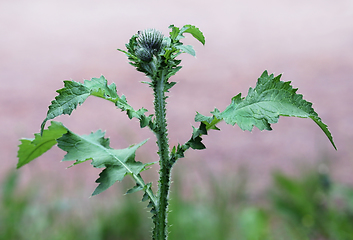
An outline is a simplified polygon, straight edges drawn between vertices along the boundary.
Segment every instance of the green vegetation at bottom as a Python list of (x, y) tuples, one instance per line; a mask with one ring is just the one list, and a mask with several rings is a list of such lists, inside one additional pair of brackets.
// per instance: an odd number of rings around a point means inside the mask
[[(309, 240), (313, 239), (336, 240), (353, 240), (353, 187), (345, 186), (332, 182), (327, 174), (322, 174), (315, 170), (303, 172), (300, 176), (291, 177), (278, 172), (273, 174), (273, 183), (265, 194), (254, 197), (246, 196), (246, 179), (237, 178), (236, 184), (228, 179), (214, 179), (210, 180), (203, 192), (194, 191), (193, 196), (183, 197), (182, 185), (178, 183), (180, 179), (176, 174), (171, 196), (169, 222), (171, 224), (169, 240), (234, 240)], [(77, 203), (63, 202), (59, 200), (54, 203), (39, 204), (34, 190), (18, 191), (18, 173), (10, 172), (5, 179), (1, 187), (0, 204), (0, 240), (113, 240), (150, 240), (151, 221), (145, 221), (149, 214), (143, 203), (139, 202), (140, 196), (131, 194), (124, 196), (117, 192), (118, 203), (103, 204), (89, 208), (85, 215), (76, 211)]]

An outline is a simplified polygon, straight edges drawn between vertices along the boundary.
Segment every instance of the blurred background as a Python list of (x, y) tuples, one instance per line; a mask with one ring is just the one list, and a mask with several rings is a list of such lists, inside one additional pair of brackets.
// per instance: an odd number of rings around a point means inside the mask
[[(0, 0), (0, 112), (1, 132), (0, 155), (1, 159), (0, 176), (1, 201), (0, 224), (1, 239), (72, 239), (90, 239), (112, 239), (113, 234), (123, 239), (148, 239), (150, 225), (144, 204), (139, 202), (140, 196), (121, 196), (133, 182), (127, 180), (96, 197), (88, 198), (96, 186), (95, 181), (100, 171), (85, 163), (66, 170), (70, 163), (61, 163), (64, 153), (55, 147), (38, 159), (14, 173), (17, 162), (16, 157), (20, 138), (31, 138), (37, 132), (57, 89), (63, 88), (63, 80), (81, 81), (104, 75), (110, 83), (115, 82), (120, 95), (125, 94), (129, 103), (136, 109), (143, 107), (153, 113), (151, 89), (139, 82), (146, 78), (127, 63), (127, 57), (115, 49), (123, 48), (133, 34), (146, 28), (156, 28), (168, 35), (170, 23), (180, 27), (186, 24), (197, 25), (207, 38), (205, 47), (188, 35), (182, 42), (194, 45), (198, 57), (182, 54), (184, 68), (171, 80), (178, 82), (169, 95), (168, 116), (170, 145), (186, 142), (190, 137), (196, 111), (206, 115), (216, 107), (222, 111), (230, 102), (231, 98), (241, 92), (245, 96), (249, 87), (254, 87), (257, 79), (265, 69), (276, 75), (283, 74), (282, 80), (290, 81), (313, 107), (332, 132), (338, 151), (334, 150), (322, 131), (310, 119), (281, 118), (271, 132), (243, 132), (239, 128), (220, 123), (221, 132), (213, 131), (203, 138), (207, 149), (202, 151), (188, 151), (175, 167), (171, 218), (173, 239), (353, 239), (349, 226), (353, 225), (352, 187), (353, 151), (352, 103), (353, 75), (353, 2), (349, 0), (325, 1), (278, 1), (188, 1), (168, 2), (155, 0), (149, 1), (86, 1)], [(138, 121), (131, 121), (111, 104), (100, 99), (90, 98), (71, 115), (55, 118), (77, 134), (87, 134), (102, 128), (111, 139), (111, 148), (123, 148), (146, 139), (151, 138), (137, 153), (137, 161), (148, 162), (157, 160), (154, 136), (146, 129), (140, 129)], [(158, 165), (145, 173), (145, 177), (156, 184)]]

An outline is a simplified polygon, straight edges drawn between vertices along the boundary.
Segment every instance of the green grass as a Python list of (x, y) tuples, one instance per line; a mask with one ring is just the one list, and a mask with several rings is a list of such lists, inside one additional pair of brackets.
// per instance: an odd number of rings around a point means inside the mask
[[(254, 201), (246, 194), (246, 178), (228, 179), (210, 179), (204, 192), (193, 190), (194, 194), (187, 198), (183, 198), (183, 190), (177, 174), (174, 175), (170, 207), (171, 214), (169, 220), (171, 233), (169, 239), (206, 240), (210, 239), (223, 240), (233, 239), (242, 240), (303, 240), (308, 239), (348, 240), (353, 239), (353, 188), (332, 182), (329, 176), (312, 170), (303, 173), (299, 176), (291, 177), (278, 172), (273, 175), (273, 183), (267, 194)], [(119, 199), (118, 203), (112, 203), (112, 198), (109, 205), (92, 204), (89, 209), (72, 201), (59, 199), (45, 203), (39, 201), (36, 193), (33, 189), (19, 190), (18, 181), (18, 172), (10, 172), (5, 178), (1, 187), (0, 212), (0, 240), (81, 240), (148, 240), (151, 229), (151, 221), (146, 221), (149, 214), (145, 205), (138, 200), (142, 197), (137, 194), (122, 195), (118, 190), (115, 195)], [(224, 183), (237, 181), (238, 185)]]

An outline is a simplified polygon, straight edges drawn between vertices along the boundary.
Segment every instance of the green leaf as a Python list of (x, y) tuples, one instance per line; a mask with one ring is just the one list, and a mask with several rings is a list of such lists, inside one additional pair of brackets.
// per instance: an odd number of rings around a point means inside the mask
[(192, 138), (184, 145), (191, 147), (192, 149), (199, 150), (205, 149), (206, 147), (202, 142), (202, 138), (198, 136), (194, 138)]
[(67, 129), (59, 122), (52, 121), (48, 129), (44, 130), (42, 136), (40, 133), (36, 133), (34, 139), (20, 139), (21, 143), (19, 146), (18, 156), (19, 162), (18, 160), (17, 168), (19, 168), (35, 159), (40, 156), (47, 151), (53, 146), (57, 143), (57, 139), (67, 132)]
[(107, 162), (112, 161), (113, 157), (107, 152), (104, 154), (101, 153), (106, 149), (110, 149), (109, 144), (111, 140), (104, 138), (105, 133), (99, 130), (94, 133), (87, 135), (78, 135), (70, 131), (69, 131), (57, 140), (59, 148), (67, 152), (62, 161), (69, 161), (76, 160), (74, 165), (93, 159), (93, 158), (98, 160), (91, 163), (96, 167), (105, 167), (104, 163)]
[[(118, 181), (122, 181), (124, 177), (128, 174), (132, 175), (132, 173), (129, 173), (126, 168), (122, 165), (112, 165), (107, 167), (98, 175), (100, 176), (96, 181), (96, 183), (100, 183), (99, 184), (92, 194), (92, 196), (97, 195), (108, 189), (110, 187), (116, 182)], [(137, 165), (138, 169), (142, 168), (143, 169), (144, 167), (142, 163), (141, 163)], [(132, 190), (137, 192), (137, 189)], [(130, 167), (132, 166), (127, 166)]]
[(179, 28), (174, 26), (175, 25), (171, 25), (167, 28), (171, 28), (172, 30), (170, 33), (170, 38), (175, 41), (178, 40), (180, 39), (177, 39), (179, 35), (180, 30)]
[(203, 135), (207, 135), (207, 131), (206, 126), (202, 121), (199, 128), (192, 127), (193, 129), (192, 138), (196, 138)]
[(144, 113), (148, 111), (144, 108), (138, 109), (136, 112), (127, 102), (125, 96), (120, 97), (118, 96), (115, 83), (108, 85), (107, 79), (103, 76), (99, 78), (93, 78), (90, 80), (85, 80), (83, 84), (78, 82), (72, 81), (64, 81), (64, 88), (57, 91), (60, 94), (54, 98), (56, 99), (52, 101), (48, 111), (47, 116), (41, 125), (41, 133), (43, 132), (45, 125), (47, 121), (63, 114), (71, 114), (73, 110), (77, 108), (77, 106), (82, 104), (90, 95), (102, 98), (112, 102), (119, 108), (124, 111), (126, 111), (130, 119), (134, 117), (139, 118), (141, 128), (152, 125), (151, 124), (152, 115), (147, 117)]
[(170, 33), (170, 38), (175, 41), (179, 41), (180, 39), (184, 38), (183, 34), (186, 33), (190, 33), (190, 34), (204, 45), (205, 43), (205, 38), (203, 34), (200, 29), (192, 25), (184, 25), (180, 30), (179, 28), (174, 26), (175, 25), (171, 25), (168, 27), (172, 29), (172, 31)]
[(90, 80), (85, 80), (84, 83), (85, 86), (90, 89), (90, 95), (91, 95), (109, 100), (115, 103), (119, 98), (119, 97), (117, 93), (115, 82), (109, 85), (108, 86), (107, 81), (104, 76), (99, 77), (101, 78), (93, 78)]
[[(172, 76), (176, 74), (182, 67), (183, 66), (180, 66), (170, 69), (166, 77), (166, 79), (168, 79)], [(170, 87), (167, 88), (169, 89), (175, 85), (177, 83), (175, 82), (166, 82), (169, 83)]]
[(73, 81), (64, 81), (64, 88), (56, 91), (60, 94), (54, 98), (56, 99), (52, 101), (48, 111), (47, 116), (41, 125), (41, 133), (43, 132), (45, 125), (47, 121), (63, 114), (67, 114), (70, 115), (74, 109), (76, 109), (78, 105), (81, 105), (87, 98), (90, 94), (90, 89), (85, 86), (81, 83)]
[(176, 48), (180, 49), (182, 52), (187, 53), (195, 57), (196, 55), (196, 53), (193, 47), (194, 46), (188, 45), (177, 45)]
[(223, 119), (218, 119), (215, 115), (216, 114), (218, 110), (216, 108), (214, 112), (212, 112), (214, 115), (209, 117), (207, 116), (205, 116), (197, 112), (196, 116), (195, 117), (195, 122), (200, 122), (204, 124), (207, 131), (208, 130), (221, 130), (215, 125), (218, 123)]
[(192, 36), (202, 43), (204, 46), (205, 44), (205, 38), (203, 34), (200, 29), (192, 25), (184, 25), (182, 29), (181, 29), (179, 34), (188, 33), (192, 34)]
[(116, 103), (116, 106), (123, 111), (126, 111), (129, 118), (130, 119), (135, 118), (139, 119), (140, 123), (140, 127), (143, 128), (147, 126), (149, 126), (152, 130), (153, 128), (152, 117), (153, 115), (146, 116), (145, 114), (148, 110), (144, 108), (138, 109), (137, 111), (132, 108), (127, 102), (126, 98), (123, 94)]
[(225, 123), (233, 125), (236, 124), (243, 130), (251, 131), (254, 126), (255, 126), (261, 130), (271, 130), (271, 124), (278, 122), (279, 116), (285, 116), (305, 118), (310, 118), (314, 120), (324, 132), (336, 150), (336, 148), (332, 138), (332, 136), (327, 127), (321, 120), (312, 107), (312, 103), (306, 101), (301, 94), (296, 93), (297, 89), (292, 88), (289, 82), (280, 81), (281, 74), (275, 78), (273, 74), (269, 75), (266, 70), (258, 80), (257, 84), (255, 88), (250, 88), (246, 98), (242, 98), (240, 94), (232, 98), (232, 103), (221, 113), (216, 113), (215, 116), (220, 119), (224, 119)]
[(129, 194), (137, 192), (144, 189), (143, 188), (143, 187), (138, 184), (136, 184), (136, 185), (127, 191), (126, 194)]
[[(182, 145), (178, 144), (178, 146), (172, 148), (171, 155), (170, 159), (171, 163), (175, 163), (179, 158), (183, 158), (184, 156), (184, 152), (190, 148), (200, 150), (204, 149), (207, 147), (202, 143), (202, 139), (201, 137), (202, 135), (206, 135), (208, 134), (208, 130), (221, 130), (215, 125), (218, 123), (223, 120), (222, 119), (218, 119), (215, 115), (209, 117), (201, 114), (197, 112), (195, 119), (196, 122), (200, 122), (200, 124), (199, 128), (197, 128), (193, 127), (193, 132), (191, 137), (186, 143)], [(213, 113), (218, 113), (216, 109)]]
[[(124, 149), (113, 149), (109, 147), (109, 139), (104, 138), (104, 133), (99, 130), (88, 135), (77, 135), (70, 131), (63, 135), (61, 138), (57, 139), (58, 147), (67, 152), (67, 153), (64, 157), (63, 161), (75, 161), (74, 165), (84, 162), (91, 159), (93, 167), (98, 168), (106, 167), (104, 168), (96, 182), (100, 183), (92, 195), (98, 194), (104, 191), (117, 181), (121, 181), (127, 174), (133, 175), (134, 179), (138, 178), (139, 173), (143, 171), (148, 166), (152, 164), (150, 163), (145, 164), (135, 161), (135, 151), (147, 141), (146, 140), (136, 145), (134, 145)], [(140, 182), (141, 185), (144, 186), (144, 182)]]
[(336, 151), (337, 149), (333, 140), (333, 138), (329, 130), (328, 131), (328, 126), (322, 122), (320, 118), (317, 116), (310, 116), (310, 117), (322, 130), (328, 138), (335, 149)]
[[(165, 86), (164, 90), (165, 92), (169, 92), (169, 89), (173, 87), (176, 83), (177, 82), (166, 82), (164, 88)], [(168, 73), (167, 78), (169, 75)]]
[(194, 120), (196, 121), (194, 122), (204, 122), (211, 123), (214, 118), (213, 116), (205, 116), (197, 112), (197, 113)]
[[(144, 164), (140, 162), (135, 162), (135, 153), (138, 148), (148, 141), (146, 140), (138, 144), (124, 149), (114, 150), (110, 150), (114, 155), (114, 162), (103, 170), (100, 175), (100, 177), (95, 181), (100, 184), (98, 186), (93, 193), (92, 196), (96, 195), (106, 190), (111, 186), (117, 181), (121, 181), (127, 174), (132, 175), (138, 185), (142, 187), (142, 189), (146, 190), (145, 187), (146, 186), (141, 177), (140, 174), (142, 171), (146, 170), (146, 168), (155, 163), (148, 163)], [(150, 198), (153, 199), (153, 194), (150, 190)], [(92, 165), (94, 160), (92, 159)], [(133, 189), (136, 191), (138, 189)]]
[(114, 83), (108, 85), (106, 80), (104, 76), (99, 77), (101, 78), (93, 78), (89, 81), (90, 80), (84, 80), (84, 85), (90, 89), (90, 95), (98, 97), (103, 98), (112, 102), (120, 109), (127, 112), (128, 117), (131, 119), (135, 117), (140, 120), (140, 127), (142, 128), (150, 125), (150, 123), (152, 116), (146, 117), (144, 112), (147, 112), (147, 109), (143, 108), (135, 110), (128, 104), (125, 96), (123, 94), (120, 98), (117, 93), (116, 86)]

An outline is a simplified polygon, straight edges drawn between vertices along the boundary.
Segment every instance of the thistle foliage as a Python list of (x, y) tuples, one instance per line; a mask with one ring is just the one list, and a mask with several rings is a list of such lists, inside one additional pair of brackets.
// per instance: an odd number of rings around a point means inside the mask
[[(148, 207), (152, 215), (152, 219), (155, 226), (152, 233), (154, 239), (162, 240), (167, 238), (168, 232), (167, 215), (168, 209), (171, 169), (178, 159), (184, 157), (184, 152), (191, 148), (199, 150), (207, 148), (202, 141), (210, 130), (220, 130), (217, 125), (221, 120), (231, 125), (237, 125), (243, 130), (251, 131), (255, 127), (261, 130), (271, 130), (271, 124), (277, 123), (280, 116), (296, 117), (312, 119), (323, 131), (336, 150), (331, 133), (313, 108), (311, 103), (305, 100), (302, 95), (297, 93), (297, 89), (292, 87), (290, 82), (280, 81), (281, 75), (276, 77), (265, 70), (259, 78), (255, 88), (249, 88), (247, 96), (243, 97), (239, 94), (233, 97), (230, 104), (222, 111), (215, 107), (210, 116), (206, 116), (196, 112), (195, 121), (200, 127), (193, 127), (190, 139), (183, 144), (178, 144), (170, 149), (168, 139), (166, 113), (166, 94), (176, 83), (168, 80), (182, 68), (181, 61), (176, 57), (185, 52), (195, 57), (195, 49), (190, 45), (185, 45), (181, 42), (186, 32), (205, 45), (205, 38), (203, 34), (196, 26), (186, 25), (181, 28), (171, 25), (169, 36), (164, 36), (160, 31), (153, 29), (148, 29), (135, 33), (126, 45), (126, 50), (117, 49), (126, 54), (130, 64), (143, 73), (151, 80), (145, 82), (153, 89), (154, 97), (154, 114), (145, 115), (149, 111), (144, 108), (135, 110), (127, 101), (126, 97), (117, 93), (115, 82), (109, 85), (107, 79), (103, 76), (86, 80), (82, 83), (74, 81), (64, 81), (64, 88), (57, 90), (58, 94), (51, 103), (46, 116), (41, 125), (41, 130), (30, 139), (21, 139), (18, 154), (18, 169), (40, 156), (55, 145), (67, 153), (62, 161), (73, 161), (73, 166), (90, 160), (93, 167), (103, 169), (96, 181), (98, 185), (92, 195), (100, 194), (112, 186), (115, 182), (120, 181), (126, 176), (130, 176), (136, 183), (126, 193), (143, 192), (142, 201), (148, 201)], [(141, 128), (148, 127), (156, 136), (158, 148), (160, 171), (160, 178), (158, 182), (158, 190), (156, 194), (152, 191), (152, 183), (146, 183), (140, 174), (156, 162), (145, 163), (135, 160), (135, 152), (148, 140), (143, 140), (139, 143), (120, 149), (111, 149), (109, 138), (105, 138), (105, 133), (99, 130), (86, 135), (77, 135), (59, 122), (52, 121), (48, 129), (45, 129), (46, 122), (64, 114), (70, 114), (90, 96), (98, 97), (113, 103), (116, 108), (126, 113), (130, 119), (137, 118)]]

